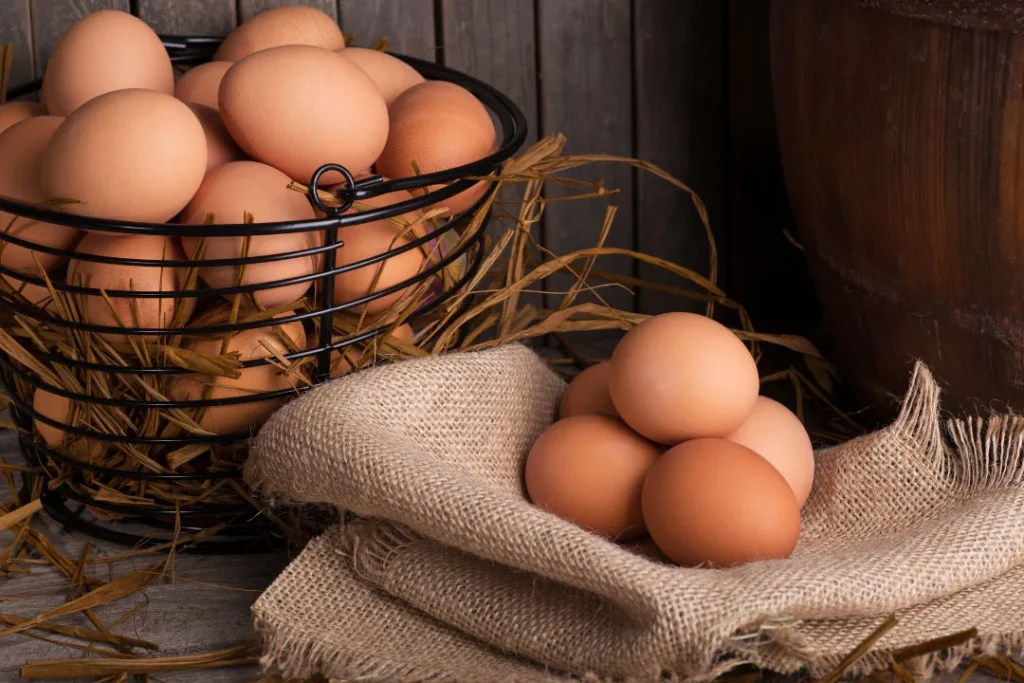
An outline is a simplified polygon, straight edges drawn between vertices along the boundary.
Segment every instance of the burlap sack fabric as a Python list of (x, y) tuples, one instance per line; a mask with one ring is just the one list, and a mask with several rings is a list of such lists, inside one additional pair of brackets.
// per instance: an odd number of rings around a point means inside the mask
[(829, 670), (893, 612), (900, 622), (858, 666), (861, 673), (887, 664), (892, 650), (974, 627), (981, 634), (971, 645), (911, 663), (921, 673), (954, 664), (971, 649), (991, 652), (1017, 644), (1024, 634), (1024, 426), (1012, 418), (942, 425), (936, 385), (925, 368), (917, 368), (899, 417), (891, 427), (818, 454), (815, 488), (805, 510), (801, 541), (793, 558), (721, 570), (680, 568), (662, 561), (649, 543), (620, 547), (537, 509), (525, 499), (521, 467), (532, 441), (551, 422), (563, 384), (531, 351), (515, 344), (483, 352), (409, 361), (361, 372), (312, 391), (279, 411), (261, 430), (246, 478), (273, 499), (333, 504), (355, 516), (310, 544), (256, 603), (254, 613), (265, 643), (265, 663), (298, 677), (318, 673), (335, 678), (484, 681), (565, 679), (568, 675), (645, 680), (713, 677), (744, 662), (783, 672)]

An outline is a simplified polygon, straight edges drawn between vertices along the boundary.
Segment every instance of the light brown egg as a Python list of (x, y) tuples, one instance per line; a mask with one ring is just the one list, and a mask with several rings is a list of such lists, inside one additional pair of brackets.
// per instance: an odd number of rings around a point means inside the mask
[[(40, 158), (64, 118), (44, 115), (26, 119), (13, 125), (0, 135), (0, 195), (28, 204), (41, 204), (46, 198), (40, 180)], [(73, 248), (83, 235), (81, 231), (74, 228), (23, 218), (0, 210), (0, 231), (18, 238), (43, 246), (68, 250)], [(0, 241), (0, 264), (26, 274), (39, 275), (39, 266), (48, 271), (66, 262), (66, 258)]]
[(603, 362), (588, 367), (573, 378), (563, 395), (560, 405), (559, 417), (564, 418), (576, 415), (591, 414), (599, 414), (617, 416), (608, 388), (609, 362)]
[(529, 496), (535, 505), (584, 528), (617, 541), (629, 541), (644, 535), (645, 529), (641, 503), (641, 493), (645, 475), (661, 454), (660, 448), (632, 432), (625, 424), (613, 417), (596, 415), (581, 415), (560, 420), (542, 434), (531, 449), (526, 462), (525, 479)]
[[(114, 312), (101, 295), (79, 295), (75, 297), (83, 321), (95, 325), (156, 329), (170, 327), (178, 306), (192, 306), (194, 299), (177, 299), (169, 297), (147, 298), (109, 295), (114, 307)], [(154, 266), (138, 266), (90, 262), (72, 258), (68, 268), (67, 281), (72, 284), (106, 290), (129, 290), (155, 292), (166, 292), (181, 290), (185, 271), (181, 268)], [(185, 258), (177, 239), (169, 237), (142, 235), (115, 235), (95, 232), (87, 235), (77, 246), (76, 253), (128, 259), (163, 260), (181, 260)], [(126, 334), (105, 333), (99, 336), (114, 342), (127, 340)], [(156, 343), (160, 337), (153, 335), (135, 336), (138, 341)]]
[[(287, 188), (291, 180), (275, 168), (255, 161), (230, 162), (210, 173), (179, 219), (182, 224), (204, 224), (211, 215), (213, 224), (243, 224), (246, 212), (251, 215), (255, 223), (311, 220), (316, 217), (305, 195)], [(200, 268), (199, 277), (211, 288), (235, 287), (239, 285), (239, 276), (244, 275), (241, 284), (251, 285), (309, 275), (317, 271), (322, 261), (321, 257), (301, 256), (280, 261), (246, 264), (243, 275), (240, 266), (218, 266)], [(253, 257), (301, 251), (321, 244), (322, 232), (251, 236), (249, 240), (248, 256)], [(313, 284), (308, 282), (260, 290), (253, 295), (260, 306), (267, 308), (290, 305), (303, 297)], [(207, 237), (203, 260), (235, 258), (242, 256), (246, 241), (243, 237)], [(188, 258), (195, 258), (202, 238), (184, 237), (182, 243)]]
[(193, 67), (186, 72), (175, 82), (174, 97), (186, 103), (203, 105), (215, 110), (219, 108), (218, 97), (219, 87), (225, 73), (232, 66), (232, 62), (224, 61), (213, 61)]
[[(105, 447), (105, 442), (74, 436), (70, 437), (71, 441), (65, 444), (65, 439), (69, 436), (65, 430), (47, 424), (35, 418), (33, 424), (45, 446), (54, 450), (60, 449), (65, 455), (71, 455), (90, 462), (95, 460)], [(32, 407), (35, 412), (51, 420), (70, 426), (82, 426), (77, 424), (74, 404), (67, 398), (38, 388), (34, 390)]]
[[(295, 388), (298, 384), (297, 380), (286, 375), (271, 363), (241, 370), (239, 378), (216, 376), (188, 376), (172, 383), (170, 391), (171, 399), (177, 401), (233, 398)], [(306, 347), (306, 333), (300, 321), (281, 325), (267, 326), (239, 332), (230, 337), (225, 354), (237, 354), (240, 362), (271, 357), (272, 353), (262, 344), (266, 343), (281, 356)], [(200, 427), (217, 434), (231, 434), (248, 431), (264, 422), (286, 399), (282, 397), (244, 403), (206, 408), (199, 420)], [(223, 339), (186, 340), (185, 347), (195, 352), (210, 355), (221, 355)], [(204, 397), (204, 389), (212, 385), (209, 396)], [(276, 317), (292, 316), (291, 311)]]
[(207, 167), (207, 141), (202, 125), (187, 105), (167, 94), (137, 89), (113, 92), (100, 96), (77, 110), (60, 126), (43, 155), (41, 171), (42, 186), (48, 197), (77, 201), (61, 207), (63, 211), (101, 218), (160, 223), (170, 220), (186, 205), (199, 187)]
[(804, 426), (797, 416), (782, 404), (761, 395), (757, 400), (753, 411), (741, 427), (724, 438), (749, 448), (768, 460), (783, 476), (789, 484), (800, 506), (804, 505), (811, 491), (814, 477), (814, 455), (812, 443)]
[(247, 20), (231, 32), (225, 39), (214, 56), (214, 60), (237, 61), (253, 53), (278, 46), (295, 45), (313, 46), (329, 50), (335, 50), (345, 47), (344, 35), (333, 18), (318, 9), (300, 6), (289, 6), (267, 10)]
[(75, 23), (61, 36), (50, 55), (42, 85), (42, 91), (50, 114), (67, 116), (87, 102), (103, 94), (119, 90), (141, 88), (171, 95), (174, 90), (174, 75), (170, 59), (158, 35), (143, 21), (125, 12), (102, 10), (87, 15)]
[(207, 174), (229, 162), (242, 160), (246, 158), (244, 153), (236, 144), (224, 126), (219, 113), (215, 110), (201, 104), (191, 103), (188, 105), (202, 125), (207, 143)]
[[(251, 157), (278, 168), (295, 180), (308, 183), (316, 170), (326, 163), (338, 163), (353, 171), (370, 168), (386, 144), (388, 133), (388, 109), (372, 80), (361, 68), (335, 52), (308, 46), (285, 46), (268, 49), (242, 59), (229, 70), (222, 81), (219, 97), (221, 115), (230, 134)], [(341, 174), (329, 173), (321, 177), (321, 184), (328, 185), (343, 181)]]
[(32, 117), (44, 115), (47, 113), (45, 106), (39, 103), (22, 101), (14, 101), (0, 105), (0, 133), (1, 133), (16, 123)]
[(49, 290), (45, 287), (29, 282), (3, 275), (4, 281), (23, 298), (29, 303), (45, 310), (49, 307), (52, 302), (52, 298)]
[(656, 316), (645, 321), (627, 333), (614, 350), (610, 363), (609, 380), (610, 393), (617, 412), (632, 428), (649, 439), (669, 446), (697, 437), (723, 437), (739, 427), (752, 412), (759, 392), (759, 377), (756, 363), (747, 348), (728, 328), (702, 315), (678, 312)]
[[(428, 81), (415, 86), (402, 93), (389, 108), (391, 120), (388, 141), (376, 164), (377, 172), (391, 178), (402, 178), (446, 170), (479, 160), (494, 152), (496, 145), (495, 129), (487, 110), (469, 91), (451, 83), (440, 81)], [(488, 185), (483, 180), (469, 189), (442, 203), (454, 214), (467, 210), (486, 193)], [(434, 190), (443, 187), (439, 185), (428, 188)]]
[(346, 346), (343, 351), (332, 351), (331, 356), (331, 364), (330, 377), (334, 378), (350, 372), (354, 369), (366, 367), (377, 362), (381, 349), (386, 347), (389, 340), (395, 340), (405, 343), (412, 343), (415, 333), (409, 324), (402, 324), (397, 327), (389, 334), (376, 337), (367, 342)]
[(795, 548), (800, 532), (799, 507), (787, 482), (769, 462), (748, 448), (724, 439), (694, 439), (670, 449), (650, 468), (643, 483), (642, 506), (647, 529), (660, 550), (677, 564), (692, 566), (728, 567), (754, 561), (787, 558)]
[(350, 47), (340, 51), (341, 55), (363, 69), (371, 78), (377, 86), (388, 106), (392, 104), (403, 92), (416, 85), (425, 81), (424, 77), (415, 69), (405, 62), (380, 50), (366, 48)]

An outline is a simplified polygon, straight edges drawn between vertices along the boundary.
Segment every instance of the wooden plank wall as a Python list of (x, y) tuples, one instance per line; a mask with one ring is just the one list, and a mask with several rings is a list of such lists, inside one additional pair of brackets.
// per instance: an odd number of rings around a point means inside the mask
[[(571, 152), (637, 156), (658, 164), (696, 189), (708, 207), (720, 251), (721, 282), (762, 299), (771, 273), (750, 276), (758, 258), (744, 243), (778, 246), (783, 226), (773, 225), (769, 237), (758, 231), (756, 206), (736, 196), (736, 188), (756, 183), (756, 164), (730, 146), (730, 110), (742, 126), (763, 114), (766, 105), (765, 56), (756, 51), (766, 44), (766, 22), (762, 21), (767, 0), (750, 4), (717, 0), (73, 0), (1, 0), (0, 40), (18, 43), (15, 83), (42, 75), (50, 49), (63, 30), (83, 14), (103, 8), (130, 10), (164, 33), (223, 35), (239, 22), (267, 8), (287, 4), (313, 5), (329, 13), (362, 45), (386, 36), (392, 49), (444, 63), (493, 83), (520, 103), (531, 125), (531, 142), (541, 133), (564, 132)], [(619, 190), (612, 200), (619, 210), (609, 244), (645, 250), (705, 273), (708, 267), (705, 233), (687, 198), (660, 180), (620, 165), (605, 164), (575, 173)], [(600, 202), (552, 204), (540, 231), (546, 247), (562, 253), (594, 244), (605, 209)], [(681, 306), (676, 298), (650, 291), (635, 299), (613, 291), (607, 294), (616, 304), (654, 313)], [(653, 268), (610, 259), (604, 269), (676, 284)], [(780, 175), (769, 180), (774, 199), (780, 200)], [(729, 102), (753, 103), (754, 109), (740, 111)], [(734, 230), (731, 205), (744, 224)], [(746, 175), (734, 178), (733, 164)], [(787, 266), (800, 261), (787, 254)]]

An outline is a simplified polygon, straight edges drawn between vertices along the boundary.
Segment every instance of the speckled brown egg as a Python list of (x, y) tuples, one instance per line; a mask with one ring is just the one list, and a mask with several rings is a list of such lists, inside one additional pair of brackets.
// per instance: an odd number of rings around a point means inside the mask
[(573, 378), (563, 395), (561, 400), (559, 414), (561, 418), (585, 414), (599, 414), (617, 416), (608, 388), (609, 362), (602, 362), (588, 367)]
[(246, 158), (244, 153), (231, 137), (224, 125), (218, 112), (204, 105), (190, 102), (189, 107), (196, 116), (203, 128), (207, 143), (207, 164), (206, 173), (209, 174), (213, 170), (233, 161), (240, 161)]
[[(402, 178), (446, 170), (476, 161), (494, 152), (496, 145), (495, 128), (485, 107), (468, 91), (454, 84), (441, 81), (428, 81), (408, 89), (394, 101), (389, 110), (391, 121), (387, 144), (376, 165), (377, 172), (391, 178)], [(453, 213), (465, 211), (484, 195), (488, 184), (482, 181), (469, 189), (441, 203)], [(442, 186), (431, 186), (432, 191)]]
[(135, 89), (106, 93), (79, 108), (58, 128), (42, 158), (41, 173), (42, 186), (48, 197), (75, 201), (61, 207), (63, 211), (101, 218), (160, 223), (170, 220), (187, 204), (201, 184), (207, 165), (207, 141), (202, 125), (188, 106), (170, 95), (152, 91)]
[(179, 77), (175, 85), (174, 94), (176, 98), (186, 103), (200, 104), (215, 110), (219, 108), (218, 97), (219, 87), (225, 73), (232, 66), (232, 62), (222, 61), (212, 61), (207, 63), (198, 65), (190, 69)]
[(303, 6), (289, 6), (267, 10), (247, 20), (231, 32), (225, 39), (214, 56), (214, 60), (237, 61), (253, 53), (278, 46), (295, 45), (313, 46), (329, 50), (335, 50), (345, 47), (344, 37), (340, 28), (332, 17), (317, 9)]
[[(255, 161), (236, 161), (224, 165), (209, 174), (192, 200), (181, 214), (179, 221), (186, 224), (203, 224), (211, 221), (215, 224), (238, 224), (244, 222), (246, 214), (250, 214), (255, 223), (311, 220), (315, 218), (313, 209), (304, 194), (288, 189), (290, 179), (275, 168)], [(313, 274), (319, 268), (321, 257), (301, 256), (280, 261), (246, 264), (242, 284), (251, 285)], [(254, 257), (300, 251), (319, 245), (323, 234), (311, 232), (252, 236), (249, 241), (248, 255)], [(305, 295), (313, 283), (308, 282), (260, 290), (254, 293), (255, 302), (266, 308), (290, 305)], [(207, 237), (203, 260), (235, 258), (242, 256), (245, 241), (243, 237)], [(199, 274), (204, 283), (213, 289), (239, 286), (240, 266), (201, 267)], [(203, 238), (184, 237), (182, 244), (189, 258), (194, 258)]]
[[(40, 204), (47, 198), (40, 182), (40, 162), (43, 152), (64, 118), (44, 115), (26, 119), (13, 125), (0, 135), (0, 195), (28, 204)], [(46, 247), (69, 250), (82, 238), (82, 232), (74, 228), (24, 218), (0, 211), (0, 230), (9, 235)], [(39, 275), (39, 265), (46, 271), (52, 270), (67, 260), (63, 257), (0, 241), (0, 264), (23, 273)]]
[(45, 115), (47, 111), (44, 105), (35, 102), (15, 101), (0, 105), (0, 133), (1, 133), (16, 123), (35, 116)]
[(42, 91), (49, 113), (66, 117), (87, 102), (103, 94), (123, 89), (146, 89), (170, 95), (174, 92), (174, 77), (170, 58), (159, 37), (146, 23), (126, 12), (103, 10), (86, 15), (70, 27), (60, 38), (50, 54), (42, 84)]
[(387, 349), (388, 344), (396, 341), (405, 344), (412, 343), (415, 335), (411, 326), (403, 323), (387, 334), (372, 338), (369, 342), (357, 343), (344, 348), (343, 351), (332, 351), (331, 356), (330, 378), (334, 378), (346, 374), (356, 368), (362, 368), (376, 363), (382, 355), (382, 351)]
[[(220, 111), (225, 124), (232, 136), (251, 157), (281, 170), (297, 181), (308, 182), (319, 167), (328, 163), (338, 163), (352, 171), (370, 169), (384, 147), (388, 134), (388, 109), (372, 80), (363, 70), (336, 52), (315, 47), (293, 45), (268, 49), (251, 55), (236, 63), (223, 78), (219, 95)], [(321, 178), (321, 184), (328, 185), (343, 181), (341, 174), (328, 173)]]
[(341, 55), (354, 63), (366, 72), (376, 84), (386, 103), (390, 106), (403, 92), (416, 85), (424, 82), (424, 77), (415, 69), (405, 62), (380, 50), (366, 48), (350, 47), (340, 51)]

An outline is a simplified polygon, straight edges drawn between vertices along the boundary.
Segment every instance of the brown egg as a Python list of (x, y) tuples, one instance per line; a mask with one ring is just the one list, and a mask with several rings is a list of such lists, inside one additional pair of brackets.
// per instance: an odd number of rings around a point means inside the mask
[[(214, 224), (235, 224), (244, 222), (245, 214), (251, 214), (256, 223), (311, 220), (315, 218), (313, 209), (304, 194), (288, 189), (290, 179), (275, 168), (253, 161), (235, 161), (227, 164), (210, 173), (179, 219), (182, 224), (204, 224), (212, 214)], [(301, 256), (277, 261), (245, 265), (242, 284), (251, 285), (309, 275), (319, 270), (321, 257)], [(321, 232), (253, 236), (249, 240), (248, 256), (253, 257), (300, 251), (320, 245)], [(260, 290), (254, 294), (255, 300), (264, 309), (290, 305), (304, 296), (311, 286), (310, 282)], [(203, 260), (235, 258), (242, 256), (246, 240), (242, 237), (207, 237)], [(210, 288), (238, 287), (242, 266), (218, 266), (201, 268), (198, 275)], [(190, 259), (194, 258), (203, 238), (185, 237), (182, 241), (183, 248)]]
[(336, 50), (345, 47), (344, 36), (334, 19), (318, 9), (300, 6), (286, 6), (265, 11), (247, 20), (229, 34), (214, 55), (214, 59), (235, 62), (252, 53), (279, 46), (294, 45), (313, 46), (329, 50)]
[(614, 350), (609, 370), (609, 389), (615, 408), (624, 421), (641, 434), (659, 443), (673, 445), (692, 438), (725, 436), (740, 426), (752, 412), (759, 392), (759, 377), (756, 364), (747, 348), (728, 328), (704, 316), (678, 312), (656, 316), (645, 321), (627, 333)]
[(0, 105), (0, 133), (1, 133), (16, 123), (35, 116), (45, 115), (47, 112), (45, 106), (36, 102), (15, 101)]
[(49, 290), (45, 287), (29, 282), (3, 275), (4, 281), (24, 298), (27, 302), (44, 310), (48, 308), (52, 302), (52, 298)]
[(158, 35), (141, 20), (125, 12), (102, 10), (87, 15), (71, 26), (60, 38), (51, 52), (42, 83), (42, 91), (50, 114), (67, 116), (87, 102), (103, 94), (123, 89), (146, 89), (170, 95), (174, 92), (174, 76), (170, 58)]
[(783, 476), (789, 484), (800, 506), (804, 505), (811, 491), (814, 475), (814, 451), (809, 435), (799, 418), (787, 408), (774, 400), (761, 396), (757, 400), (753, 411), (742, 426), (724, 438), (749, 448), (768, 460)]
[[(191, 306), (194, 300), (165, 297), (145, 298), (109, 295), (117, 315), (113, 311), (101, 295), (80, 295), (74, 295), (83, 321), (94, 325), (131, 327), (155, 329), (171, 327), (178, 305)], [(92, 262), (72, 259), (68, 268), (67, 281), (72, 284), (106, 290), (127, 290), (158, 292), (180, 290), (183, 284), (184, 272), (182, 268), (151, 266), (137, 266)], [(128, 259), (163, 260), (184, 260), (184, 255), (176, 239), (162, 236), (105, 234), (96, 232), (88, 234), (76, 248), (76, 253)], [(128, 336), (114, 333), (105, 333), (100, 335), (109, 341), (125, 341)], [(135, 336), (138, 341), (156, 343), (160, 337), (153, 335)]]
[(175, 82), (174, 97), (186, 103), (203, 105), (215, 110), (219, 108), (218, 97), (219, 87), (225, 73), (232, 66), (232, 62), (224, 61), (213, 61), (193, 67), (186, 72)]
[[(251, 157), (278, 168), (296, 180), (308, 183), (317, 169), (327, 163), (339, 163), (351, 170), (367, 169), (374, 163), (386, 143), (388, 134), (388, 111), (383, 99), (372, 80), (363, 70), (336, 52), (308, 46), (286, 46), (273, 48), (248, 56), (234, 65), (225, 75), (219, 94), (220, 110), (225, 124), (232, 136)], [(321, 178), (321, 184), (334, 184), (344, 180), (339, 173), (328, 173)]]
[(341, 351), (332, 351), (331, 356), (331, 364), (330, 377), (334, 378), (350, 372), (354, 369), (368, 366), (377, 362), (381, 349), (386, 347), (389, 340), (395, 340), (406, 343), (412, 343), (415, 333), (409, 324), (402, 324), (397, 327), (389, 334), (376, 337), (367, 342), (351, 345), (343, 349), (344, 356)]
[[(295, 388), (298, 384), (296, 379), (287, 376), (271, 363), (242, 369), (239, 378), (200, 375), (183, 378), (173, 383), (170, 390), (171, 399), (177, 401), (203, 400), (204, 389), (212, 385), (208, 399), (234, 398)], [(263, 344), (267, 344), (279, 354), (284, 355), (306, 347), (306, 333), (300, 321), (283, 325), (267, 326), (239, 332), (230, 337), (225, 354), (237, 353), (239, 362), (267, 358), (273, 355)], [(261, 424), (286, 398), (271, 399), (206, 408), (199, 420), (200, 427), (217, 434), (232, 434), (247, 431)], [(195, 352), (210, 355), (221, 355), (223, 340), (219, 338), (186, 341), (185, 347)], [(294, 312), (286, 312), (276, 317), (292, 316)]]
[[(49, 142), (64, 119), (60, 117), (43, 115), (26, 119), (13, 125), (0, 135), (0, 195), (28, 204), (40, 204), (47, 198), (40, 184), (40, 159)], [(24, 218), (0, 211), (0, 231), (41, 246), (69, 250), (83, 237), (81, 230)], [(65, 262), (66, 258), (0, 241), (0, 264), (23, 273), (39, 275), (39, 266), (48, 271)]]
[(201, 104), (191, 103), (188, 105), (202, 125), (207, 141), (207, 173), (229, 162), (242, 160), (246, 158), (244, 153), (236, 144), (224, 126), (219, 113), (215, 110)]
[[(44, 445), (51, 449), (59, 449), (68, 455), (72, 455), (88, 461), (94, 461), (104, 449), (105, 443), (99, 440), (87, 439), (72, 435), (70, 443), (65, 444), (66, 431), (34, 419), (33, 424)], [(75, 411), (72, 401), (65, 397), (38, 388), (34, 390), (32, 407), (35, 412), (51, 420), (70, 426), (81, 426), (75, 418)]]
[(392, 104), (403, 92), (416, 85), (425, 81), (424, 77), (412, 67), (405, 62), (380, 50), (366, 48), (350, 47), (340, 51), (341, 55), (354, 63), (366, 72), (377, 86), (388, 106)]
[(561, 418), (586, 414), (599, 414), (617, 416), (608, 388), (609, 362), (603, 362), (591, 366), (579, 373), (571, 382), (564, 393), (561, 401), (559, 414)]
[[(410, 88), (395, 100), (389, 109), (391, 120), (387, 144), (377, 161), (376, 170), (389, 178), (402, 178), (446, 170), (479, 160), (494, 152), (496, 145), (495, 129), (487, 110), (470, 92), (454, 84), (440, 81), (429, 81)], [(442, 203), (453, 213), (464, 212), (486, 193), (487, 183), (482, 181), (469, 189)], [(436, 190), (443, 186), (437, 185), (429, 189)]]
[(136, 89), (113, 92), (100, 96), (77, 110), (59, 127), (43, 156), (41, 170), (42, 186), (48, 197), (78, 201), (61, 207), (63, 211), (101, 218), (160, 223), (170, 220), (187, 204), (202, 182), (207, 163), (207, 141), (202, 125), (188, 106), (168, 94)]
[(660, 448), (632, 432), (624, 423), (613, 417), (594, 415), (582, 415), (559, 420), (541, 435), (531, 449), (526, 462), (525, 479), (530, 499), (539, 507), (580, 526), (617, 541), (629, 541), (644, 535), (645, 529), (641, 506), (641, 494), (645, 473), (660, 457)]
[(727, 567), (754, 561), (787, 558), (796, 546), (800, 531), (799, 507), (787, 482), (769, 462), (748, 448), (724, 439), (696, 439), (669, 449), (648, 471), (643, 484), (642, 503), (644, 520), (655, 543), (673, 561), (681, 565)]

